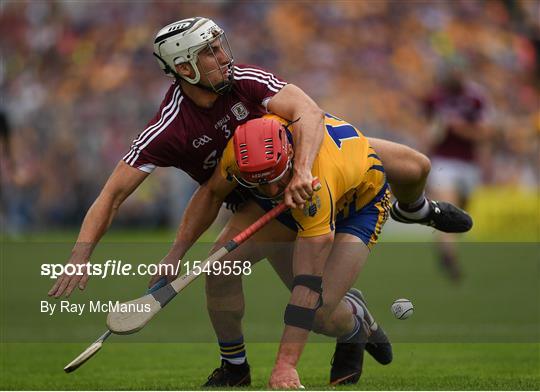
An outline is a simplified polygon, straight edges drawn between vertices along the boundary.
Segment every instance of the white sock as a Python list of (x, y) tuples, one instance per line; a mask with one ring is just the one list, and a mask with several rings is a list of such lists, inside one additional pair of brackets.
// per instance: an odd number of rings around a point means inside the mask
[(346, 302), (348, 303), (351, 308), (352, 313), (360, 317), (360, 319), (367, 321), (368, 327), (373, 331), (377, 329), (378, 325), (369, 312), (369, 310), (367, 316), (365, 313), (364, 308), (360, 305), (358, 301), (354, 296), (350, 295), (345, 297)]
[(230, 363), (236, 365), (240, 365), (247, 361), (245, 355), (244, 357), (236, 358), (225, 358), (221, 357), (221, 358)]
[(338, 338), (338, 341), (341, 342), (346, 342), (350, 340), (359, 330), (362, 326), (357, 317), (353, 317), (354, 323), (354, 325), (352, 331), (347, 334), (343, 336)]
[(400, 207), (399, 200), (396, 204), (396, 208), (400, 214), (409, 219), (414, 220), (419, 220), (424, 218), (428, 216), (430, 212), (430, 206), (428, 201), (423, 194), (420, 199), (416, 202), (409, 204), (413, 207), (406, 210)]
[(349, 298), (345, 297), (346, 302), (350, 307), (353, 314), (356, 315), (361, 318), (364, 318), (364, 309), (355, 301)]

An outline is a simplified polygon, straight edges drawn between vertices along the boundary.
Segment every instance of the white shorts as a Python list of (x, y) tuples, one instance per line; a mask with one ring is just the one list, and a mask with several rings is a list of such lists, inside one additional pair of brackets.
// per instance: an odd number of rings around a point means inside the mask
[(457, 190), (461, 196), (468, 197), (480, 183), (481, 179), (480, 169), (476, 164), (456, 159), (437, 157), (431, 158), (431, 171), (428, 180), (428, 184), (431, 189), (451, 188)]

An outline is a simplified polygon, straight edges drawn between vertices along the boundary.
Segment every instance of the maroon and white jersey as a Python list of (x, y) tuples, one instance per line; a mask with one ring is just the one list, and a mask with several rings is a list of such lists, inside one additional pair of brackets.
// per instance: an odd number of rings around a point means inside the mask
[[(464, 83), (462, 92), (458, 94), (453, 94), (440, 87), (433, 92), (424, 100), (424, 108), (426, 115), (430, 118), (439, 118), (444, 123), (444, 118), (455, 116), (472, 125), (478, 124), (486, 119), (488, 110), (486, 100), (479, 87), (471, 83)], [(444, 136), (440, 142), (434, 148), (432, 155), (446, 158), (457, 159), (465, 161), (474, 161), (475, 157), (475, 143), (458, 135), (452, 131), (452, 127), (448, 125), (443, 125)]]
[(212, 108), (207, 109), (196, 106), (182, 91), (179, 84), (175, 82), (169, 89), (155, 117), (149, 122), (147, 127), (134, 141), (129, 152), (122, 158), (126, 163), (150, 174), (156, 167), (175, 167), (184, 171), (200, 184), (206, 181), (210, 178), (225, 147), (237, 126), (249, 120), (260, 117), (268, 112), (266, 107), (269, 100), (287, 83), (270, 72), (251, 65), (235, 65), (234, 70), (234, 83), (231, 91), (218, 97)]

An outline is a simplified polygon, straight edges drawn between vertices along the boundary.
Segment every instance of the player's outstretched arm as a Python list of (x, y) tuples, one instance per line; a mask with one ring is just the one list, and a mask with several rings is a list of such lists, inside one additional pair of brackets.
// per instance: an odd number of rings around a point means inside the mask
[[(91, 255), (95, 247), (110, 225), (118, 210), (123, 201), (139, 186), (149, 174), (128, 165), (124, 162), (120, 161), (106, 183), (100, 194), (89, 209), (84, 219), (75, 245), (72, 251), (68, 264), (84, 264), (89, 261)], [(86, 286), (89, 276), (86, 272), (84, 275), (68, 275), (64, 274), (59, 277), (47, 295), (58, 298), (64, 294), (67, 298), (77, 286), (83, 291)]]
[[(301, 284), (293, 287), (289, 304), (285, 313), (286, 322), (275, 364), (269, 382), (269, 386), (274, 389), (300, 388), (301, 384), (296, 369), (297, 364), (308, 338), (309, 333), (313, 326), (317, 306), (321, 294)], [(301, 275), (308, 278), (312, 283), (318, 277), (322, 279), (325, 264), (332, 248), (334, 232), (323, 235), (297, 239), (295, 246), (293, 262), (293, 271), (295, 278)]]
[(292, 121), (299, 119), (294, 125), (295, 131), (293, 135), (295, 144), (294, 173), (293, 177), (285, 191), (284, 202), (290, 208), (302, 207), (305, 202), (313, 193), (312, 185), (313, 179), (311, 171), (313, 163), (319, 152), (324, 135), (324, 112), (308, 95), (295, 85), (289, 83), (279, 91), (268, 103), (268, 110), (279, 116)]
[[(159, 264), (165, 264), (172, 265), (172, 268), (163, 268), (162, 271), (177, 271), (176, 267), (180, 260), (189, 249), (206, 230), (207, 230), (217, 217), (219, 210), (227, 195), (236, 187), (236, 183), (228, 182), (221, 174), (219, 165), (214, 172), (212, 177), (204, 184), (199, 187), (192, 197), (182, 217), (174, 243), (168, 253)], [(176, 276), (175, 275), (155, 274), (149, 282), (149, 287), (156, 283), (161, 277), (165, 276), (168, 282), (172, 281)]]

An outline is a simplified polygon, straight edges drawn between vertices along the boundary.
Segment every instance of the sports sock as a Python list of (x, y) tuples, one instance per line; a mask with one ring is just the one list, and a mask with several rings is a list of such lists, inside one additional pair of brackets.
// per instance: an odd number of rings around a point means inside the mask
[(409, 219), (414, 220), (419, 220), (424, 218), (428, 216), (430, 211), (430, 204), (423, 193), (418, 200), (412, 203), (400, 203), (399, 200), (396, 204), (396, 208), (400, 214)]
[(352, 299), (347, 297), (344, 298), (346, 302), (350, 307), (353, 314), (358, 316), (360, 318), (364, 318), (364, 310), (362, 307), (362, 306)]
[(236, 365), (240, 365), (246, 362), (246, 353), (243, 336), (239, 337), (241, 338), (226, 342), (219, 341), (220, 353), (222, 359), (232, 364)]
[(357, 316), (361, 319), (367, 322), (369, 328), (373, 331), (377, 329), (378, 325), (369, 312), (369, 310), (366, 316), (364, 308), (360, 304), (359, 300), (354, 296), (347, 294), (344, 298), (351, 308), (353, 314)]
[(354, 323), (354, 325), (352, 331), (345, 335), (338, 338), (338, 342), (342, 343), (346, 343), (350, 340), (357, 334), (361, 327), (361, 324), (358, 318), (358, 317), (353, 315)]

